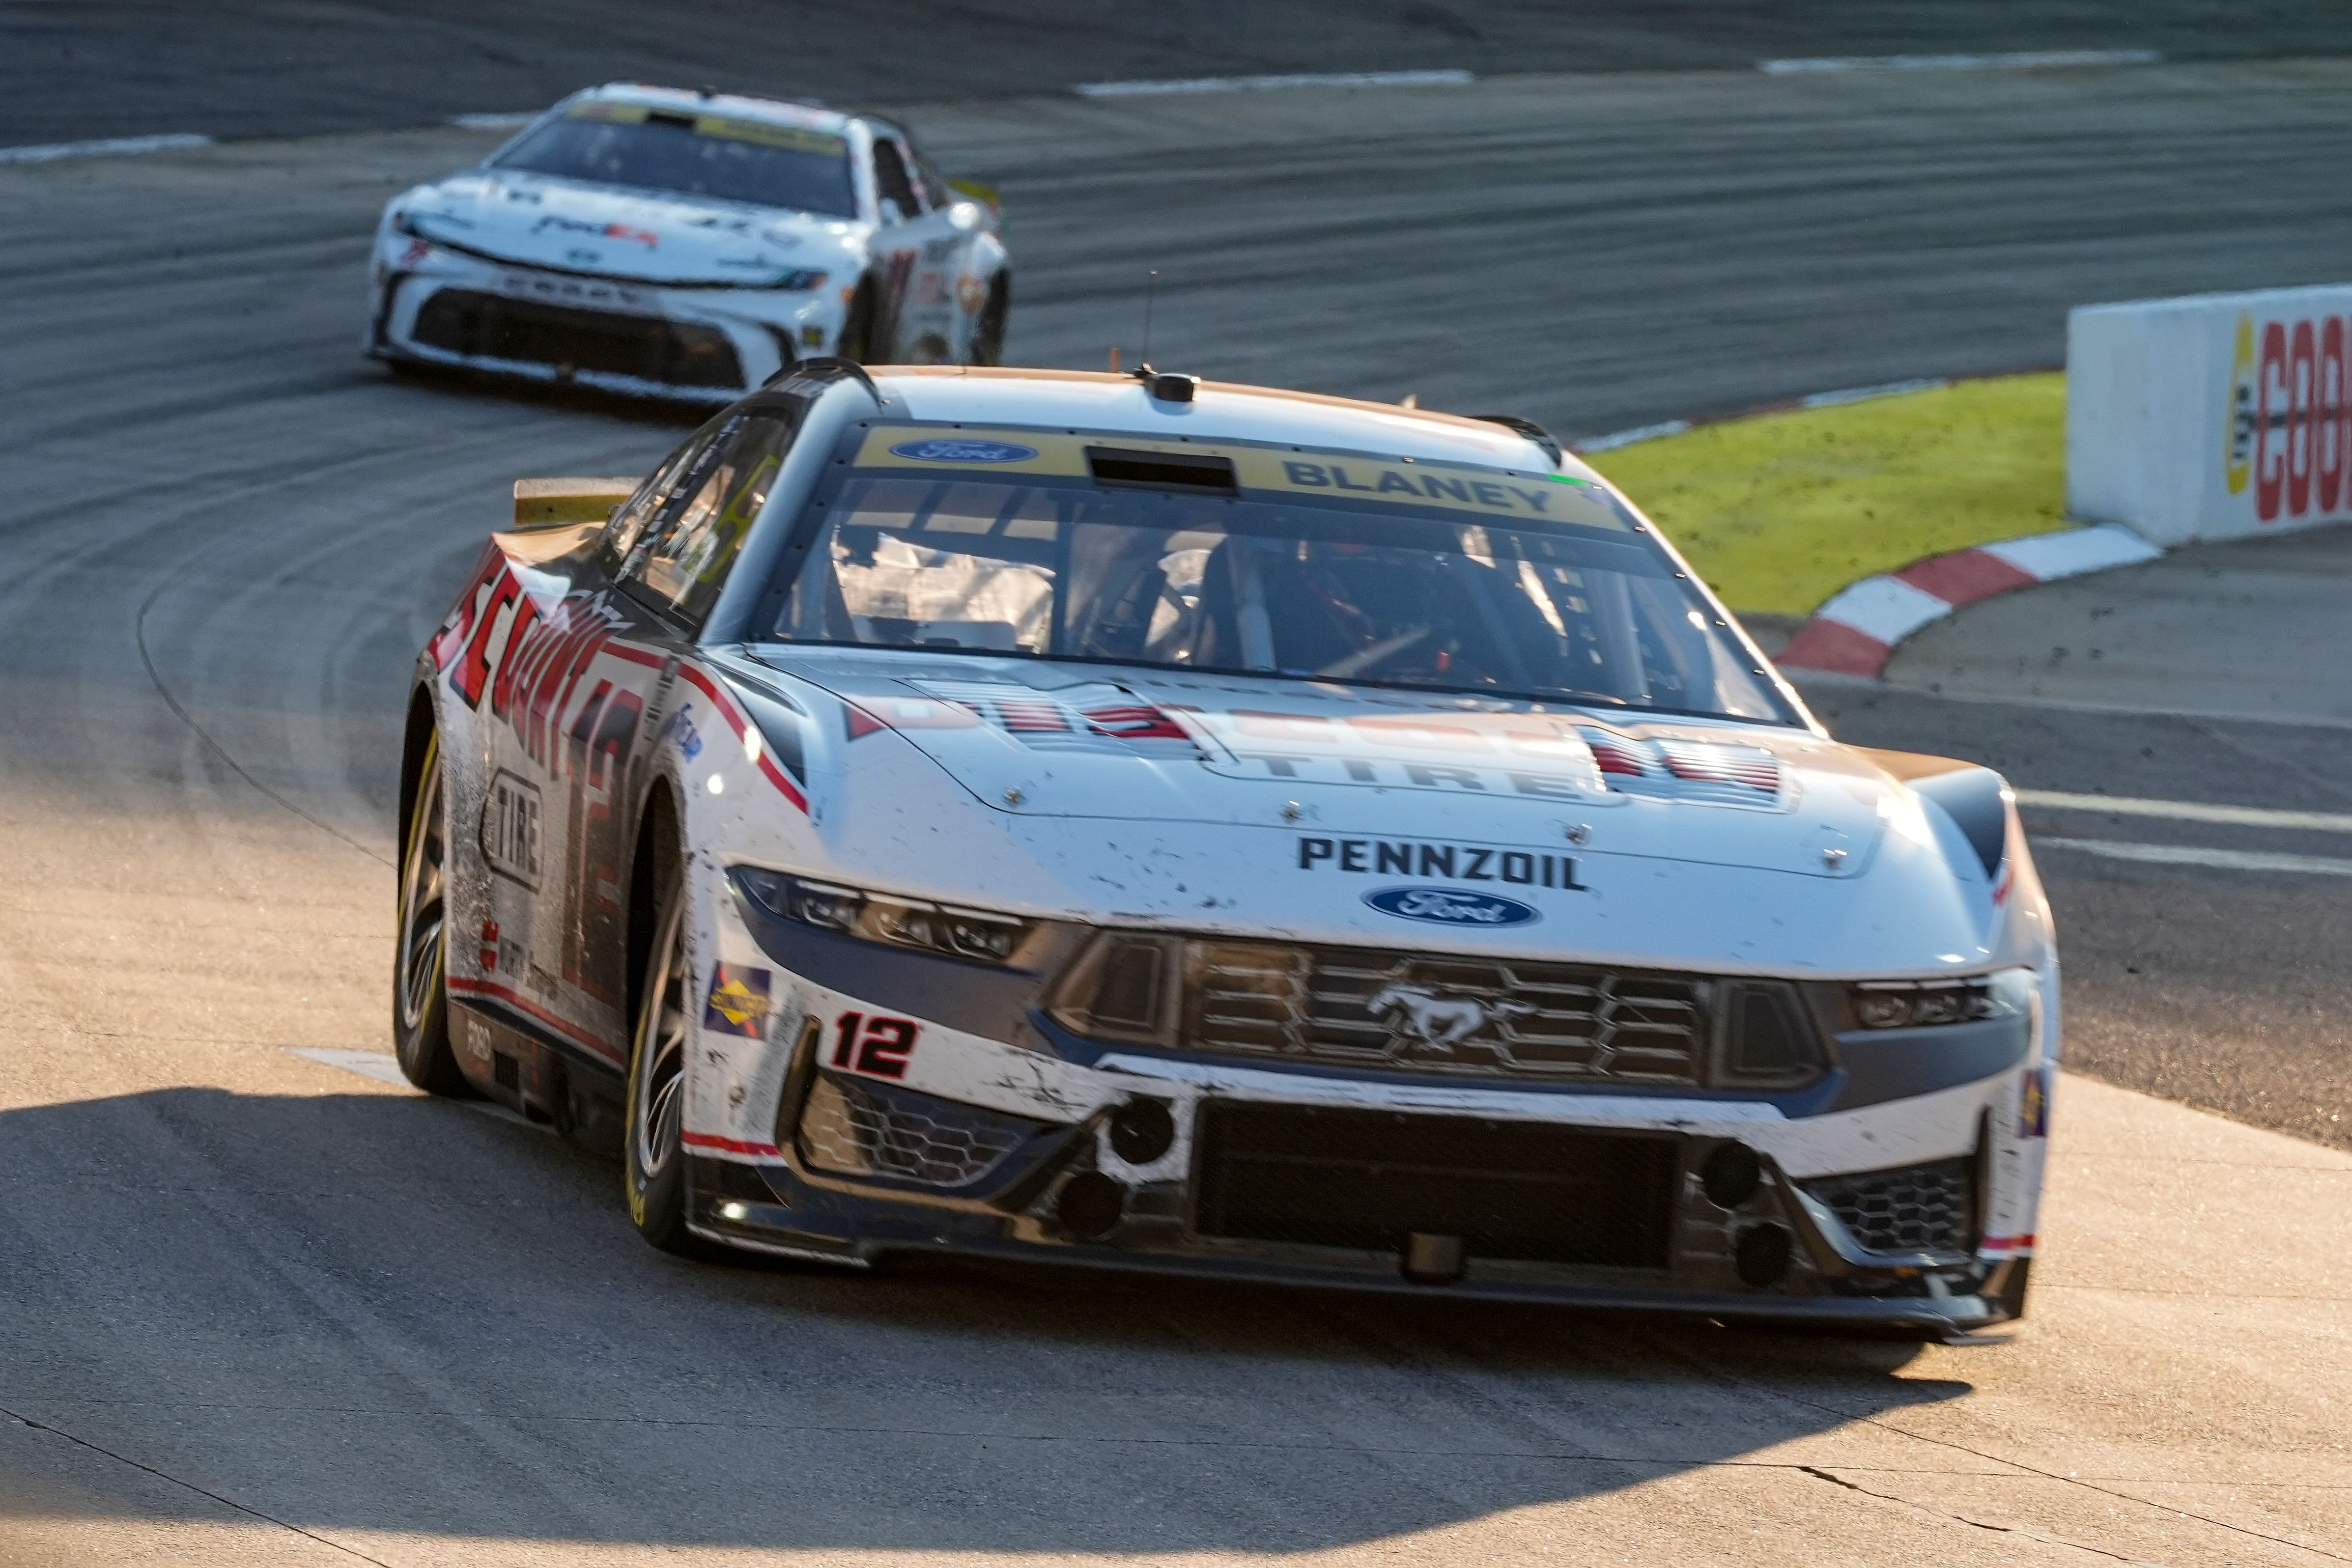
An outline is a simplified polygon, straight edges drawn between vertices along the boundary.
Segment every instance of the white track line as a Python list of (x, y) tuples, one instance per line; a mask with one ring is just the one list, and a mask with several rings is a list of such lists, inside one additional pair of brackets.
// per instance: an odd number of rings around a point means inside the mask
[(2352, 834), (2352, 814), (2251, 808), (2020, 789), (2014, 792), (2021, 805), (2252, 827)]
[(1799, 406), (1808, 409), (1823, 408), (1903, 395), (1946, 387), (1950, 384), (1948, 378), (1919, 378), (1868, 386), (1814, 393), (1799, 399)]
[(2045, 68), (2052, 68), (2145, 66), (2162, 62), (2160, 51), (2143, 48), (2099, 50), (2041, 51), (1982, 54), (1917, 55), (1764, 59), (1757, 64), (1760, 72), (1776, 75), (1855, 72)]
[(0, 147), (0, 163), (32, 163), (89, 156), (122, 155), (198, 148), (214, 144), (213, 137), (193, 133), (175, 133), (86, 141), (59, 143)]
[(2037, 838), (2032, 841), (2037, 849), (2053, 848), (2074, 850), (2106, 858), (2149, 863), (2197, 866), (2226, 870), (2352, 876), (2352, 860), (2273, 852), (2245, 852), (2138, 842), (2063, 838)]
[(1075, 84), (1069, 90), (1077, 95), (1091, 98), (1116, 98), (1273, 90), (1307, 88), (1433, 86), (1465, 85), (1475, 80), (1473, 73), (1464, 68), (1350, 73), (1266, 75), (1261, 76), (1111, 81)]
[[(352, 1072), (399, 1089), (413, 1090), (394, 1057), (385, 1052), (329, 1048), (285, 1048), (289, 1054)], [(542, 1134), (552, 1134), (553, 1128), (522, 1116), (507, 1107), (484, 1099), (457, 1102), (492, 1118)]]
[[(1710, 418), (1706, 423), (1734, 423), (1769, 414), (1836, 406), (1944, 388), (1951, 384), (1949, 378), (1923, 378), (1805, 394), (1792, 401), (1740, 411), (1722, 418)], [(1697, 427), (1697, 422), (1688, 419), (1675, 419), (1568, 443), (1570, 450), (1580, 455), (1600, 453), (1646, 441), (1680, 434)]]
[(383, 1052), (338, 1049), (309, 1048), (286, 1048), (290, 1054), (323, 1064), (346, 1070), (384, 1083), (404, 1089), (412, 1087), (402, 1072), (395, 1057)]
[(1691, 420), (1676, 419), (1613, 433), (1572, 443), (1571, 449), (1580, 454), (1599, 453), (1646, 441), (1682, 434), (1695, 428)]

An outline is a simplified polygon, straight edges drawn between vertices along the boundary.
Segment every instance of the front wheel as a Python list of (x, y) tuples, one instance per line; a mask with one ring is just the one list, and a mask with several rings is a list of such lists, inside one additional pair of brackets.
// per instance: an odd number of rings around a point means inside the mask
[(627, 1081), (625, 1183), (630, 1215), (640, 1234), (653, 1246), (672, 1253), (695, 1255), (703, 1249), (687, 1228), (687, 1186), (682, 1134), (691, 976), (685, 947), (685, 898), (681, 877), (663, 892), (658, 920), (639, 996)]
[(459, 1068), (451, 1047), (446, 975), (447, 903), (446, 809), (436, 734), (428, 739), (415, 781), (415, 796), (399, 880), (394, 1013), (395, 1054), (404, 1076), (419, 1088), (438, 1095), (471, 1098), (474, 1092)]
[(836, 357), (862, 364), (870, 362), (872, 356), (872, 339), (876, 313), (875, 287), (870, 277), (860, 281), (855, 291), (837, 340)]
[(976, 319), (967, 361), (975, 366), (994, 366), (1001, 363), (1009, 312), (1009, 275), (1000, 270), (991, 281), (986, 299)]

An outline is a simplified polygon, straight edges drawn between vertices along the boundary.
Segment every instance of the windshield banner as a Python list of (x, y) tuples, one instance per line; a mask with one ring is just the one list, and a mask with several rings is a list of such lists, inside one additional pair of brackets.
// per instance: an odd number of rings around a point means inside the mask
[(1211, 442), (1159, 443), (1121, 433), (1085, 434), (1013, 428), (984, 429), (893, 424), (870, 429), (855, 463), (868, 471), (962, 470), (972, 479), (1015, 475), (1061, 478), (1088, 478), (1088, 447), (1232, 461), (1242, 491), (1466, 511), (1523, 522), (1553, 522), (1625, 532), (1629, 521), (1591, 481), (1570, 476), (1526, 474), (1425, 460), (1381, 458), (1355, 454)]

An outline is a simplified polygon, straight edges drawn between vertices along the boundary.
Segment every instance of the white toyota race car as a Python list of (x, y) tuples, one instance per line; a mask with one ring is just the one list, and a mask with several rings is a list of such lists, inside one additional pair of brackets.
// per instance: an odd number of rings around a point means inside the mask
[(671, 399), (729, 402), (803, 359), (833, 356), (900, 363), (995, 363), (1003, 343), (1011, 282), (991, 191), (940, 180), (898, 126), (772, 99), (614, 84), (567, 98), (475, 168), (408, 191), (387, 204), (374, 242), (364, 351), (397, 364), (437, 364)]
[(396, 1042), (407, 1075), (432, 1092), (482, 1095), (623, 1155), (629, 1207), (646, 1239), (671, 1250), (733, 1248), (853, 1265), (929, 1250), (1286, 1281), (1962, 1333), (2021, 1312), (2043, 1160), (2060, 998), (2050, 916), (2003, 781), (1979, 767), (1835, 743), (1638, 511), (1536, 427), (1158, 375), (887, 368), (816, 361), (723, 411), (644, 481), (531, 481), (416, 666), (402, 768)]

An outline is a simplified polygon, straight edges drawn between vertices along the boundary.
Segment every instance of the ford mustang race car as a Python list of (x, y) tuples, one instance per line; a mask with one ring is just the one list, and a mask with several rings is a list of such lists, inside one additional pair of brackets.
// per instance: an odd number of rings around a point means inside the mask
[(730, 402), (801, 359), (832, 355), (898, 363), (996, 362), (1004, 338), (1010, 281), (992, 193), (936, 176), (902, 130), (877, 120), (768, 99), (614, 84), (567, 98), (473, 169), (406, 192), (387, 204), (374, 243), (364, 350), (397, 365), (432, 363), (689, 401)]
[(1835, 743), (1638, 510), (1536, 427), (1151, 374), (892, 369), (812, 361), (714, 417), (644, 481), (531, 480), (415, 667), (401, 776), (396, 1049), (415, 1083), (493, 1100), (620, 1155), (629, 1210), (646, 1239), (669, 1250), (737, 1249), (848, 1265), (925, 1250), (1287, 1281), (1960, 1333), (2019, 1315), (2025, 1299), (2060, 1016), (2052, 922), (2005, 785), (1979, 767)]

